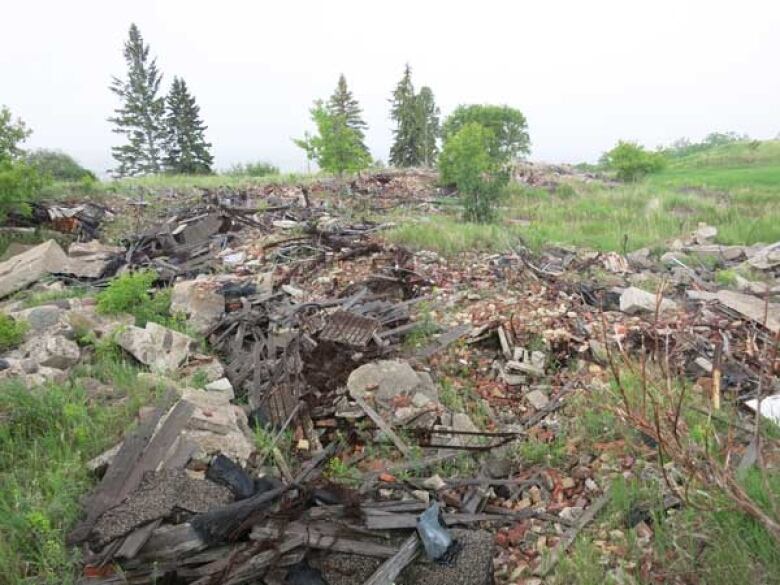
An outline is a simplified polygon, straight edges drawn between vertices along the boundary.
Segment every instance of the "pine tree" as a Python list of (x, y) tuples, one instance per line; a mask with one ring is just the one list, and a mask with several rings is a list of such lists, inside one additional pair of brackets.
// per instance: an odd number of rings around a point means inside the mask
[(137, 26), (132, 24), (129, 31), (129, 40), (125, 43), (124, 56), (128, 66), (127, 79), (113, 78), (110, 90), (120, 98), (122, 105), (115, 110), (116, 115), (108, 120), (116, 125), (113, 131), (126, 136), (127, 140), (126, 144), (112, 148), (112, 153), (119, 165), (113, 171), (116, 176), (128, 176), (159, 172), (164, 134), (163, 120), (165, 101), (158, 93), (162, 76), (157, 67), (155, 59), (149, 59), (149, 46), (145, 44)]
[(408, 167), (420, 164), (421, 158), (418, 106), (411, 78), (411, 67), (407, 64), (402, 78), (394, 90), (392, 100), (391, 117), (397, 125), (393, 131), (394, 141), (390, 151), (390, 164), (397, 167)]
[(367, 125), (361, 116), (362, 112), (358, 102), (353, 96), (351, 92), (348, 88), (345, 77), (342, 73), (339, 78), (337, 87), (328, 102), (327, 107), (329, 113), (345, 120), (348, 127), (354, 130), (359, 139), (361, 148), (368, 154), (370, 152), (364, 142)]
[(209, 151), (211, 144), (206, 142), (204, 134), (206, 127), (200, 118), (200, 109), (194, 98), (190, 93), (183, 78), (174, 77), (170, 92), (166, 100), (165, 135), (165, 157), (163, 163), (166, 171), (178, 174), (208, 174), (212, 172), (211, 168), (213, 158)]
[(421, 161), (426, 167), (430, 166), (435, 162), (439, 151), (437, 141), (440, 134), (440, 111), (435, 102), (432, 90), (428, 86), (423, 86), (417, 96), (417, 103), (419, 120), (418, 125), (420, 129), (420, 147)]

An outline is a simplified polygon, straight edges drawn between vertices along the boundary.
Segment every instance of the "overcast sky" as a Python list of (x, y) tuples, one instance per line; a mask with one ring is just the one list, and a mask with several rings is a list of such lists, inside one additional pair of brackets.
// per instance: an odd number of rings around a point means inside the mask
[(685, 136), (697, 139), (714, 130), (743, 132), (759, 138), (775, 137), (780, 130), (780, 1), (553, 0), (444, 2), (395, 0), (391, 2), (325, 1), (135, 0), (131, 3), (100, 0), (23, 0), (3, 6), (0, 30), (0, 101), (22, 117), (35, 132), (26, 146), (62, 149), (101, 174), (111, 167), (110, 147), (118, 141), (106, 119), (117, 104), (108, 87), (112, 75), (125, 75), (122, 49), (130, 22), (136, 22), (163, 72), (165, 90), (175, 74), (184, 78), (199, 102), (219, 169), (239, 161), (267, 159), (287, 170), (305, 170), (304, 153), (290, 142), (309, 128), (308, 109), (315, 98), (328, 98), (342, 71), (362, 106), (369, 129), (366, 140), (374, 156), (386, 161), (392, 135), (387, 100), (407, 61), (412, 65), (415, 87), (430, 85), (444, 116), (460, 103), (497, 103), (519, 108), (529, 120), (533, 159), (568, 162), (594, 160), (620, 138), (637, 140), (651, 147)]

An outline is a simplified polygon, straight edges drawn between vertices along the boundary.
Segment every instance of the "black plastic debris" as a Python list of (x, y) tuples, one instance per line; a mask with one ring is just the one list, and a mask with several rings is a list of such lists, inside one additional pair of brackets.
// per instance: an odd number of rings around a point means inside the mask
[(233, 493), (238, 501), (252, 496), (255, 492), (255, 484), (252, 478), (246, 473), (242, 467), (221, 453), (218, 453), (212, 460), (206, 473), (206, 478), (210, 480), (228, 487)]
[(451, 553), (455, 542), (447, 529), (440, 523), (440, 507), (437, 501), (430, 505), (428, 509), (420, 515), (417, 524), (417, 530), (424, 547), (426, 554), (429, 559), (437, 561), (444, 559)]
[(292, 566), (288, 571), (285, 580), (286, 585), (328, 585), (320, 570), (312, 567), (304, 560)]

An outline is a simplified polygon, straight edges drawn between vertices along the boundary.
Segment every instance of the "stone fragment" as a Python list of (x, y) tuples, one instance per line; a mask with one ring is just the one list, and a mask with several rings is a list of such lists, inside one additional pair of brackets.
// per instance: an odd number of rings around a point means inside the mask
[(420, 387), (420, 391), (425, 391), (417, 372), (412, 369), (408, 362), (400, 360), (380, 360), (359, 367), (351, 373), (347, 381), (347, 387), (352, 397), (364, 397), (370, 392), (374, 391), (374, 397), (380, 402), (388, 404), (395, 397), (401, 395), (410, 395)]
[(430, 490), (438, 491), (446, 487), (446, 482), (437, 474), (436, 474), (425, 479), (422, 483), (423, 487)]
[(189, 322), (199, 333), (203, 334), (219, 321), (225, 312), (225, 297), (219, 290), (219, 283), (208, 280), (191, 280), (176, 283), (173, 288), (171, 302), (171, 312), (175, 314), (183, 314), (189, 317)]
[[(748, 264), (753, 267), (762, 270), (769, 270), (779, 265), (780, 265), (780, 242), (776, 242), (759, 250), (748, 260)], [(0, 273), (2, 273), (1, 268)]]
[[(620, 310), (626, 314), (649, 313), (655, 313), (657, 302), (656, 295), (633, 286), (625, 289), (620, 297)], [(660, 305), (660, 311), (674, 310), (678, 307), (675, 302), (669, 299), (662, 299)]]
[(191, 337), (149, 321), (144, 329), (134, 326), (129, 326), (120, 331), (115, 338), (118, 345), (127, 351), (139, 361), (157, 372), (170, 372), (178, 368), (196, 348), (197, 342)]
[(56, 272), (68, 261), (65, 253), (56, 241), (50, 240), (12, 257), (0, 264), (0, 298), (7, 296), (26, 287), (35, 282), (48, 273)]
[(541, 410), (549, 403), (549, 399), (544, 393), (539, 390), (532, 390), (525, 395), (526, 400), (537, 410)]
[(234, 399), (234, 390), (232, 385), (227, 378), (221, 378), (209, 383), (205, 385), (205, 390), (214, 392), (218, 392), (224, 394), (230, 398), (228, 399)]
[(699, 223), (698, 228), (694, 232), (692, 236), (694, 241), (699, 244), (705, 244), (711, 242), (717, 235), (718, 231), (716, 227), (708, 225), (704, 223)]
[(80, 349), (76, 343), (61, 335), (46, 335), (34, 337), (28, 341), (19, 348), (22, 353), (27, 357), (37, 362), (39, 366), (54, 368), (62, 370), (66, 369), (78, 362), (80, 355)]

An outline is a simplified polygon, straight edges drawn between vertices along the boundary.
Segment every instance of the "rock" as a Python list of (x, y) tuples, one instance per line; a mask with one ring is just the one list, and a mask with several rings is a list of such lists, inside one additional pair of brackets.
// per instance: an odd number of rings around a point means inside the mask
[(438, 491), (446, 487), (446, 482), (437, 474), (436, 474), (426, 479), (422, 482), (423, 487), (430, 490)]
[(98, 239), (94, 239), (88, 242), (75, 242), (71, 244), (68, 249), (68, 255), (71, 257), (77, 257), (88, 256), (96, 254), (120, 254), (124, 253), (124, 249), (122, 247), (103, 244)]
[(522, 362), (515, 360), (510, 360), (506, 362), (506, 368), (508, 369), (535, 377), (544, 377), (544, 371), (540, 368), (528, 362)]
[(66, 264), (67, 260), (65, 253), (56, 241), (50, 240), (14, 256), (4, 262), (0, 263), (0, 298), (7, 296), (26, 287), (35, 282), (48, 273), (56, 272)]
[(139, 361), (157, 372), (169, 372), (177, 369), (197, 346), (197, 342), (191, 337), (149, 321), (144, 329), (134, 326), (127, 327), (119, 332), (115, 338), (118, 345), (127, 351)]
[(233, 386), (227, 378), (221, 378), (209, 383), (205, 385), (205, 390), (212, 392), (216, 392), (224, 394), (229, 397), (229, 400), (235, 398)]
[[(656, 295), (632, 286), (625, 289), (620, 297), (620, 310), (627, 314), (635, 314), (644, 312), (649, 313), (654, 313), (656, 309)], [(678, 307), (675, 302), (669, 299), (662, 299), (660, 305), (660, 311), (674, 310)]]
[(64, 370), (78, 362), (80, 355), (80, 349), (76, 343), (61, 335), (36, 336), (24, 344), (19, 348), (23, 355), (35, 361), (40, 366)]
[(563, 508), (559, 514), (562, 519), (567, 520), (571, 522), (575, 521), (581, 516), (584, 511), (584, 508), (578, 506), (570, 507), (568, 506)]
[(25, 317), (32, 330), (37, 331), (42, 331), (53, 327), (59, 323), (63, 318), (65, 314), (65, 310), (53, 305), (47, 305), (33, 308), (28, 311)]
[(65, 320), (73, 331), (78, 335), (85, 334), (93, 334), (97, 339), (110, 338), (114, 332), (121, 328), (133, 325), (135, 319), (132, 315), (124, 314), (106, 316), (97, 314), (94, 305), (80, 305), (68, 311), (65, 316)]
[(281, 290), (292, 297), (297, 300), (303, 299), (305, 295), (304, 291), (298, 288), (286, 284), (281, 286)]
[(705, 244), (711, 242), (717, 235), (718, 231), (716, 227), (708, 225), (704, 223), (699, 223), (698, 228), (693, 232), (692, 236), (694, 241), (699, 244)]
[(533, 351), (531, 354), (531, 364), (539, 370), (543, 372), (545, 367), (546, 361), (546, 353), (539, 351)]
[(628, 261), (630, 266), (636, 269), (644, 269), (652, 266), (652, 262), (650, 258), (651, 250), (648, 248), (643, 248), (627, 254), (626, 258)]
[(525, 395), (526, 400), (537, 410), (541, 410), (549, 403), (549, 399), (544, 393), (539, 390), (533, 390)]
[(347, 387), (351, 396), (365, 397), (372, 390), (377, 401), (388, 405), (393, 398), (400, 395), (413, 395), (417, 390), (427, 395), (430, 389), (425, 381), (411, 367), (408, 362), (401, 360), (380, 360), (359, 367), (351, 372), (347, 381)]
[(599, 489), (598, 485), (593, 479), (589, 478), (588, 477), (585, 481), (585, 487), (587, 491), (591, 492), (595, 492), (599, 491)]
[(191, 280), (176, 283), (173, 288), (171, 302), (171, 312), (175, 314), (183, 314), (189, 317), (189, 322), (198, 333), (204, 334), (221, 319), (225, 312), (225, 297), (218, 289), (220, 285), (216, 282), (207, 280)]
[[(768, 270), (780, 265), (780, 242), (776, 242), (759, 250), (747, 261), (750, 266), (763, 270)], [(3, 272), (0, 268), (0, 274)]]
[(424, 490), (412, 490), (411, 495), (416, 499), (428, 505), (430, 499), (430, 495), (428, 491)]

